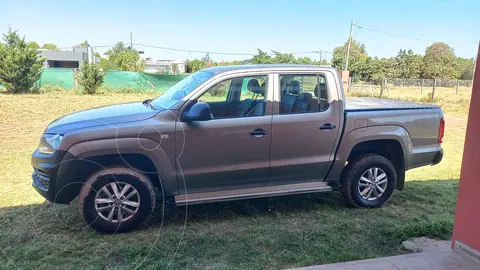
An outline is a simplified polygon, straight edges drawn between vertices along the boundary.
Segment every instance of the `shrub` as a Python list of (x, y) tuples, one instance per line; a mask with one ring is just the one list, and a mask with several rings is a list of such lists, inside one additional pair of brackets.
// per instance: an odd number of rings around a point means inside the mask
[(85, 92), (92, 95), (97, 93), (97, 91), (102, 85), (104, 81), (105, 72), (102, 70), (98, 64), (85, 63), (78, 74), (78, 81), (81, 86), (83, 86)]
[(36, 81), (38, 81), (42, 72), (44, 59), (40, 57), (39, 52), (22, 38), (18, 35), (17, 31), (12, 31), (10, 27), (7, 34), (3, 34), (3, 39), (4, 43), (0, 43), (0, 82), (9, 92), (18, 93), (30, 91), (34, 85)]

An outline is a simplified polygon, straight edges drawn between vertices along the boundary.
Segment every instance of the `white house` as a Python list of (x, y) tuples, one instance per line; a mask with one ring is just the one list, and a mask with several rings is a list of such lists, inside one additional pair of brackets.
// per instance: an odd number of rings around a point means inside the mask
[(180, 60), (151, 60), (151, 58), (146, 58), (145, 61), (145, 68), (144, 72), (151, 73), (160, 73), (165, 72), (178, 74), (183, 73), (185, 73), (185, 62)]

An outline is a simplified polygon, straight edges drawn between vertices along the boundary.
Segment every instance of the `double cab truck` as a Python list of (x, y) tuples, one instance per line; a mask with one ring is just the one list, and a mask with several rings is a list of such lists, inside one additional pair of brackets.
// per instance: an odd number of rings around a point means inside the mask
[(395, 189), (402, 190), (405, 180), (405, 172), (410, 169), (439, 163), (443, 156), (442, 144), (445, 124), (443, 112), (438, 106), (374, 98), (346, 98), (339, 73), (333, 67), (293, 65), (244, 65), (207, 68), (185, 78), (156, 98), (139, 102), (109, 106), (72, 113), (53, 121), (46, 129), (32, 157), (33, 175), (33, 187), (48, 200), (54, 203), (67, 204), (78, 197), (80, 212), (86, 223), (98, 231), (107, 233), (124, 232), (134, 229), (147, 220), (157, 204), (175, 206), (264, 197), (338, 190), (352, 206), (369, 208), (382, 206), (390, 199)]

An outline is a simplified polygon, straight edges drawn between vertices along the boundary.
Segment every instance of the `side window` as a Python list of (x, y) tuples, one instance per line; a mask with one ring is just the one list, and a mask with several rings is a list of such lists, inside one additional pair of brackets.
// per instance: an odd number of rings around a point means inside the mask
[(242, 77), (226, 80), (218, 83), (206, 91), (199, 99), (200, 101), (208, 103), (210, 106), (212, 113), (214, 119), (228, 118), (245, 117), (261, 116), (265, 115), (265, 109), (266, 105), (264, 96), (267, 88), (267, 75), (263, 76)]
[(290, 75), (286, 74), (284, 75), (280, 75), (280, 96), (281, 100), (280, 105), (280, 114), (289, 114), (304, 113), (321, 112), (327, 110), (329, 106), (328, 99), (328, 91), (325, 76), (321, 74), (310, 74), (302, 75), (294, 74)]

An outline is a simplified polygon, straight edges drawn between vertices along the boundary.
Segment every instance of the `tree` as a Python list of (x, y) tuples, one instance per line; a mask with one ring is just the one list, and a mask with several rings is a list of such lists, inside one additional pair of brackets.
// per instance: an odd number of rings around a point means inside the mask
[(17, 31), (13, 31), (9, 28), (8, 32), (3, 35), (3, 43), (0, 43), (0, 82), (7, 90), (14, 93), (27, 92), (33, 87), (35, 82), (39, 80), (42, 73), (44, 59), (40, 57), (38, 50), (29, 45), (25, 40), (25, 38), (20, 38)]
[(297, 61), (293, 54), (283, 53), (278, 52), (276, 51), (272, 51), (273, 55), (274, 53), (273, 61), (271, 62), (278, 64), (296, 64), (297, 62)]
[[(365, 45), (359, 42), (352, 40), (350, 48), (349, 65), (350, 76), (355, 79), (360, 79), (366, 68), (366, 64), (368, 56), (366, 52)], [(333, 52), (332, 66), (339, 70), (343, 70), (345, 65), (348, 42), (347, 42), (342, 46), (336, 47)]]
[(105, 51), (105, 55), (112, 56), (112, 55), (114, 56), (123, 52), (127, 50), (129, 50), (129, 48), (125, 46), (123, 42), (118, 42), (114, 47), (106, 52)]
[(207, 54), (200, 60), (205, 63), (206, 67), (210, 67), (214, 65), (212, 60), (211, 59), (209, 55), (209, 53), (205, 53)]
[(78, 74), (78, 81), (80, 85), (84, 87), (85, 92), (92, 95), (97, 93), (97, 91), (102, 85), (104, 81), (105, 72), (101, 69), (100, 65), (91, 63), (84, 63)]
[(224, 62), (220, 65), (228, 66), (227, 65), (231, 66), (229, 65), (242, 65), (242, 62), (244, 61), (238, 60), (233, 60), (235, 61), (228, 62)]
[(422, 76), (423, 68), (423, 58), (420, 54), (415, 54), (410, 48), (408, 51), (405, 49), (400, 49), (398, 55), (394, 58), (395, 62), (395, 69), (396, 73), (392, 75), (399, 78), (404, 78), (417, 79)]
[(59, 50), (55, 44), (45, 43), (47, 44), (43, 44), (42, 48), (44, 49), (53, 50)]
[(111, 70), (117, 70), (119, 69), (115, 62), (112, 61), (106, 58), (100, 58), (100, 62), (99, 64), (102, 69), (102, 70), (106, 71)]
[(272, 57), (266, 52), (259, 49), (257, 49), (258, 51), (258, 53), (252, 57), (253, 58), (249, 61), (253, 64), (269, 64), (273, 63)]
[(132, 50), (128, 50), (120, 53), (114, 57), (113, 62), (118, 66), (119, 70), (126, 71), (141, 72), (145, 70), (145, 61), (141, 60), (139, 55), (138, 52), (136, 52)]
[(424, 76), (427, 78), (452, 79), (457, 78), (456, 69), (456, 57), (453, 48), (446, 44), (447, 43), (437, 42), (426, 48), (424, 59)]
[(392, 58), (383, 58), (379, 59), (377, 56), (373, 58), (369, 57), (366, 62), (366, 68), (364, 74), (364, 79), (367, 81), (372, 81), (376, 83), (381, 83), (383, 79), (390, 77), (394, 77), (395, 71), (395, 60)]
[(37, 43), (32, 41), (33, 42), (30, 42), (26, 45), (29, 47), (33, 49), (37, 49), (36, 50), (40, 48), (40, 47)]
[(458, 79), (463, 80), (472, 80), (473, 78), (475, 60), (473, 58), (467, 59), (469, 58), (463, 58), (459, 57), (456, 59), (457, 65), (456, 63), (457, 71), (456, 69), (457, 77)]
[[(317, 64), (317, 62), (308, 57), (301, 57), (303, 58), (298, 58), (297, 61), (298, 64), (311, 65)], [(321, 64), (319, 61), (318, 64)]]
[(207, 67), (205, 62), (197, 59), (193, 59), (195, 60), (187, 61), (186, 66), (186, 72), (189, 73), (194, 73), (198, 71)]
[(86, 39), (85, 41), (84, 41), (78, 45), (76, 46), (79, 47), (89, 47), (90, 45)]
[(105, 55), (108, 55), (110, 61), (111, 61), (116, 65), (119, 70), (128, 71), (140, 72), (144, 71), (145, 67), (145, 61), (140, 59), (139, 52), (131, 48), (127, 47), (121, 42), (119, 42), (111, 49), (106, 52)]

